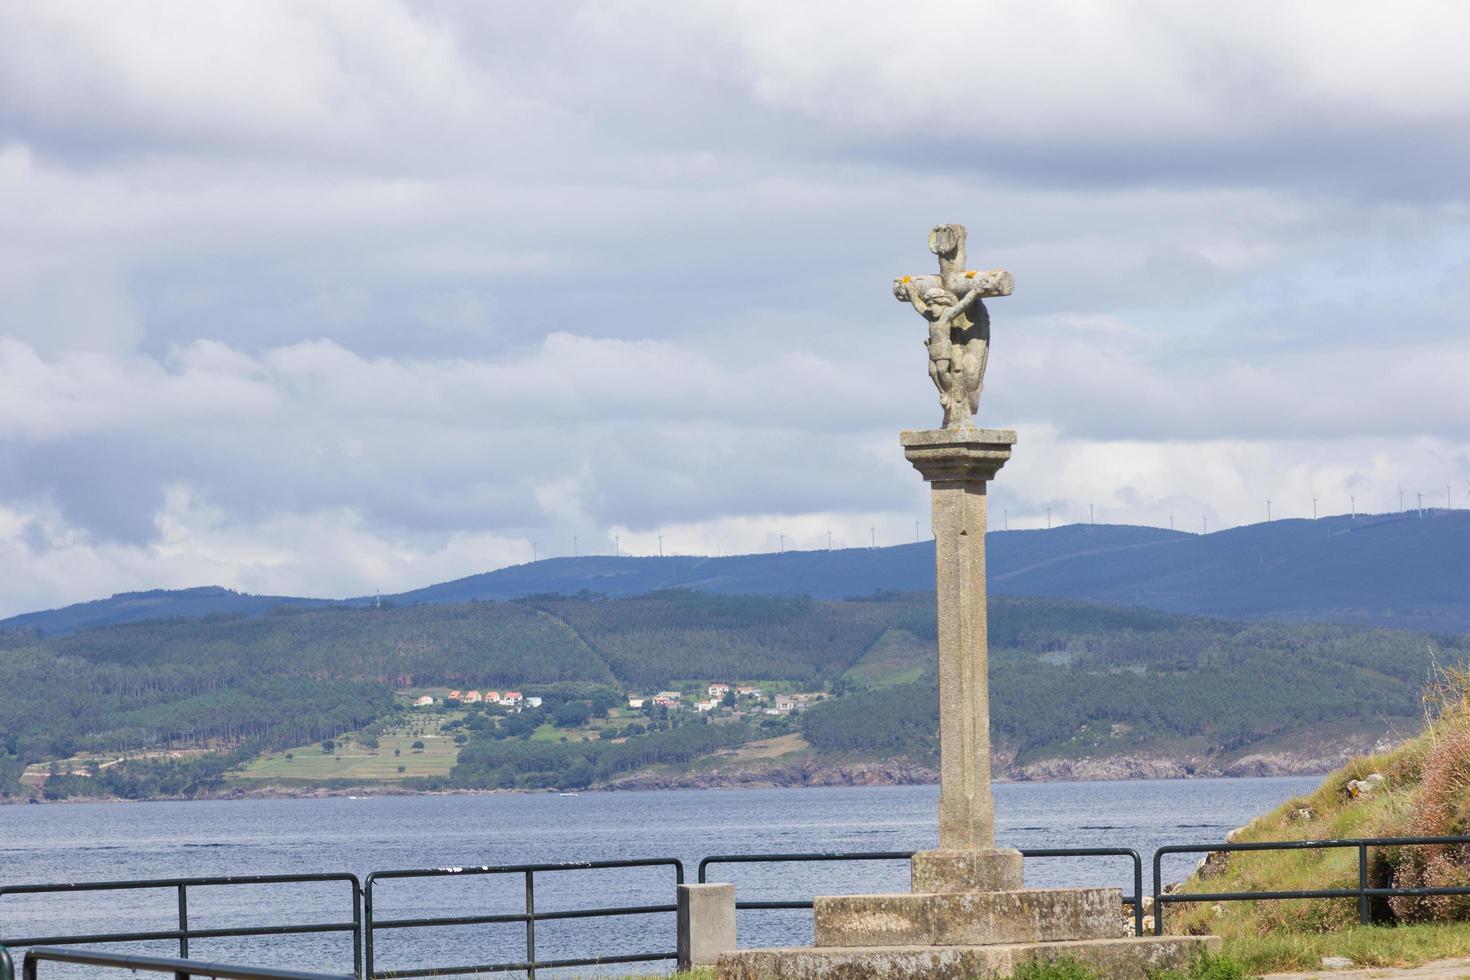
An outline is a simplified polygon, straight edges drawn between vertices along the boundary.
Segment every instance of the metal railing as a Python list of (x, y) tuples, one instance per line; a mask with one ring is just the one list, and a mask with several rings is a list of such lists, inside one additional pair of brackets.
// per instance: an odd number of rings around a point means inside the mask
[[(354, 974), (362, 980), (382, 980), (488, 972), (524, 972), (534, 979), (537, 970), (678, 959), (676, 950), (551, 959), (538, 959), (536, 933), (537, 922), (676, 913), (676, 903), (582, 908), (546, 911), (536, 909), (536, 877), (550, 873), (647, 868), (673, 868), (675, 888), (684, 882), (684, 864), (674, 857), (648, 859), (376, 871), (361, 879), (350, 873), (211, 877), (0, 886), (0, 909), (10, 896), (172, 889), (178, 928), (53, 936), (0, 937), (0, 980), (18, 980), (8, 946), (46, 952), (39, 959), (70, 957), (66, 962), (121, 965), (126, 959), (133, 968), (259, 980), (323, 976), (286, 971), (202, 964), (179, 969), (150, 964), (188, 963), (189, 940), (324, 933), (350, 933)], [(1360, 921), (1370, 923), (1373, 898), (1470, 894), (1470, 886), (1401, 888), (1370, 886), (1370, 848), (1440, 845), (1470, 846), (1470, 836), (1426, 836), (1178, 845), (1160, 847), (1153, 854), (1154, 933), (1163, 935), (1165, 905), (1241, 901), (1357, 899)], [(1357, 850), (1358, 879), (1357, 888), (1243, 892), (1163, 892), (1163, 862), (1169, 855), (1322, 849), (1352, 848)], [(197, 929), (189, 924), (188, 890), (221, 886), (303, 884), (345, 882), (351, 889), (351, 921)], [(374, 941), (382, 930), (521, 923), (525, 930), (523, 958), (514, 962), (391, 970), (377, 970)], [(524, 905), (515, 911), (449, 916), (379, 918), (374, 909), (374, 887), (387, 880), (439, 878), (476, 875), (520, 876), (524, 884)], [(913, 851), (715, 854), (699, 861), (696, 880), (704, 883), (713, 865), (893, 861), (911, 859)], [(1135, 934), (1143, 934), (1143, 864), (1137, 851), (1127, 848), (1021, 848), (1025, 858), (1119, 857), (1131, 860), (1134, 892), (1121, 900), (1132, 907)], [(180, 956), (177, 960), (54, 948), (61, 945), (177, 940)], [(813, 899), (753, 898), (736, 901), (736, 910), (812, 909)], [(32, 967), (25, 966), (24, 980), (34, 980)], [(210, 972), (214, 967), (237, 972)]]
[[(524, 972), (533, 980), (537, 970), (678, 959), (676, 950), (548, 960), (537, 959), (535, 928), (538, 921), (675, 913), (676, 903), (551, 911), (537, 911), (535, 901), (535, 875), (539, 873), (657, 867), (673, 867), (676, 887), (685, 880), (682, 861), (671, 858), (648, 859), (407, 870), (377, 871), (368, 875), (363, 888), (365, 915), (364, 948), (366, 971), (363, 980), (396, 980), (400, 978), (491, 972)], [(517, 962), (381, 971), (375, 965), (375, 935), (378, 930), (508, 923), (525, 923), (525, 958)], [(380, 880), (442, 877), (467, 875), (523, 875), (525, 888), (524, 911), (511, 913), (378, 920), (374, 912), (374, 887)]]
[[(913, 858), (914, 851), (886, 851), (882, 852), (824, 852), (785, 854), (735, 854), (713, 855), (700, 860), (697, 871), (697, 880), (703, 884), (706, 880), (708, 867), (713, 864), (750, 864), (906, 860)], [(1128, 857), (1132, 863), (1133, 893), (1123, 896), (1122, 903), (1132, 907), (1135, 935), (1143, 935), (1143, 913), (1141, 897), (1143, 892), (1143, 861), (1135, 850), (1126, 848), (1024, 848), (1019, 851), (1026, 858), (1107, 857)], [(736, 902), (736, 910), (813, 909), (813, 899), (800, 900), (745, 900)]]
[(274, 968), (244, 966), (202, 961), (123, 954), (50, 946), (40, 946), (29, 949), (23, 960), (23, 980), (37, 980), (38, 962), (45, 961), (109, 968), (169, 973), (181, 978), (204, 976), (228, 980), (352, 980), (346, 975), (327, 974)]
[[(1470, 845), (1470, 836), (1423, 836), (1419, 837), (1362, 838), (1164, 846), (1156, 850), (1153, 859), (1154, 934), (1163, 935), (1163, 905), (1211, 902), (1291, 900), (1353, 898), (1358, 900), (1360, 924), (1369, 925), (1371, 917), (1370, 899), (1375, 898), (1445, 895), (1470, 895), (1470, 887), (1449, 887), (1379, 888), (1369, 887), (1368, 848), (1431, 845)], [(1255, 851), (1314, 850), (1356, 847), (1358, 854), (1358, 884), (1357, 888), (1243, 892), (1178, 892), (1164, 894), (1162, 890), (1162, 860), (1168, 854), (1227, 853)]]
[[(10, 937), (0, 930), (0, 941), (12, 948), (24, 947), (177, 940), (180, 958), (188, 959), (190, 939), (206, 939), (346, 932), (352, 936), (354, 973), (361, 974), (362, 938), (362, 890), (358, 877), (350, 873), (204, 877), (0, 886), (0, 904), (8, 896), (25, 895), (170, 889), (174, 891), (178, 927), (174, 929), (47, 936)], [(351, 888), (351, 921), (223, 928), (191, 928), (188, 913), (188, 889), (203, 887), (300, 884), (345, 881)]]

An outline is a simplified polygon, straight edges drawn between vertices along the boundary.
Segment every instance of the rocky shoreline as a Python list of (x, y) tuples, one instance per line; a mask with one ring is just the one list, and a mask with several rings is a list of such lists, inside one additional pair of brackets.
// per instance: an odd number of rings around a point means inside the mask
[[(1138, 756), (1056, 759), (1006, 765), (997, 760), (996, 782), (1046, 782), (1258, 777), (1319, 774), (1335, 770), (1355, 753), (1327, 755), (1280, 753), (1252, 754), (1224, 763), (1206, 758)], [(937, 784), (940, 774), (932, 767), (902, 761), (842, 762), (808, 759), (757, 766), (734, 766), (694, 772), (633, 774), (580, 792), (693, 789), (786, 788)], [(150, 798), (158, 801), (194, 799), (231, 800), (424, 795), (481, 795), (505, 793), (547, 793), (555, 790), (467, 789), (424, 790), (379, 783), (350, 786), (272, 786), (246, 787), (237, 783), (217, 791), (189, 797), (172, 796)], [(35, 800), (44, 803), (123, 802), (118, 797), (75, 797), (57, 801)], [(0, 798), (0, 805), (30, 803), (26, 798)]]

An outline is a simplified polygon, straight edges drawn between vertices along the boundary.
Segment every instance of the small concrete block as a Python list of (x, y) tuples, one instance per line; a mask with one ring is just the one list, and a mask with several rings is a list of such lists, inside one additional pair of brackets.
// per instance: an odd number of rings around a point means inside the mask
[(967, 980), (974, 977), (1007, 976), (1024, 963), (1054, 959), (1077, 960), (1106, 980), (1143, 980), (1149, 973), (1167, 969), (1186, 970), (1193, 957), (1206, 950), (1216, 951), (1221, 947), (1219, 937), (1185, 937), (1165, 936), (1071, 942), (975, 946), (851, 947), (842, 948), (820, 947), (744, 950), (720, 956), (716, 973), (718, 980), (933, 980)]
[(971, 946), (1116, 938), (1122, 900), (1120, 888), (1083, 888), (1079, 889), (1040, 889), (994, 892), (828, 896), (815, 898), (813, 916), (815, 945), (827, 947), (858, 946)]
[(913, 893), (941, 893), (1015, 891), (1023, 889), (1023, 856), (1019, 851), (1008, 849), (967, 850), (939, 850), (919, 852), (913, 856), (911, 866), (912, 888)]
[(679, 969), (686, 971), (692, 967), (714, 965), (721, 954), (737, 949), (736, 930), (735, 885), (726, 883), (682, 884), (677, 887), (677, 948)]

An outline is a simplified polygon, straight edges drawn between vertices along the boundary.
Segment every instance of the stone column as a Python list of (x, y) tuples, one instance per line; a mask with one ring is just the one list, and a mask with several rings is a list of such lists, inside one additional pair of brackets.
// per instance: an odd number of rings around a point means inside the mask
[(933, 526), (936, 553), (940, 722), (940, 765), (939, 850), (919, 853), (913, 860), (913, 892), (938, 893), (1015, 890), (1022, 888), (1022, 860), (1019, 851), (996, 849), (990, 759), (985, 535), (987, 524), (987, 484), (1010, 457), (1015, 431), (960, 428), (903, 432), (905, 456), (931, 485)]

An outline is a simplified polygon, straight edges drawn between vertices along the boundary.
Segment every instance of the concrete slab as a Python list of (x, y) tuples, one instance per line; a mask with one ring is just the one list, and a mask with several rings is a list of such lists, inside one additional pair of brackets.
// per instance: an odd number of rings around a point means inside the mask
[(1023, 856), (1018, 850), (994, 848), (964, 850), (934, 850), (915, 853), (911, 861), (911, 891), (915, 893), (942, 893), (1012, 891), (1024, 889)]
[(1122, 892), (1116, 888), (1077, 888), (934, 894), (905, 893), (816, 897), (813, 914), (815, 945), (826, 947), (861, 946), (970, 946), (1117, 938), (1122, 914)]
[(1194, 956), (1207, 949), (1218, 950), (1221, 941), (1216, 937), (1173, 937), (1167, 936), (1051, 943), (968, 946), (854, 947), (811, 947), (776, 949), (750, 949), (720, 956), (716, 973), (719, 980), (952, 980), (989, 976), (1007, 976), (1023, 963), (1049, 959), (1071, 959), (1088, 966), (1107, 980), (1141, 980), (1152, 970), (1185, 968)]

